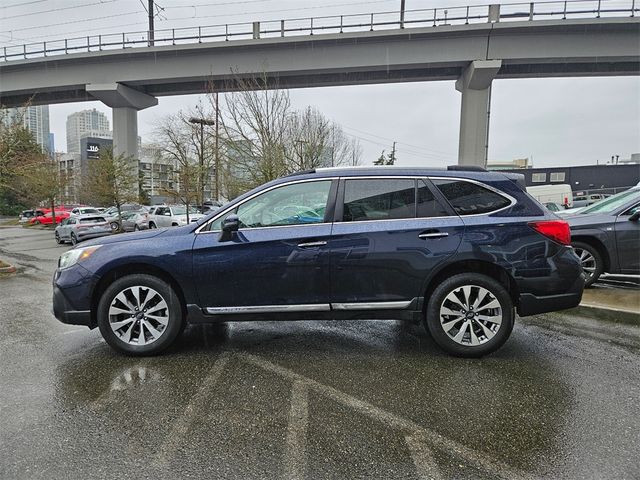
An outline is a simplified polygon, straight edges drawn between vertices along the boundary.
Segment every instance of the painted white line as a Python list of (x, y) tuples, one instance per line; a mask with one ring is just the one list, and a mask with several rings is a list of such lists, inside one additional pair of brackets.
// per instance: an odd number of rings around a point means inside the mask
[(307, 461), (306, 447), (307, 439), (308, 415), (308, 390), (306, 385), (302, 381), (296, 380), (293, 384), (291, 402), (291, 407), (287, 432), (285, 459), (285, 472), (284, 479), (293, 480), (304, 479)]
[(513, 480), (532, 478), (523, 472), (516, 470), (500, 461), (492, 459), (461, 444), (421, 425), (375, 406), (367, 402), (306, 377), (286, 368), (270, 362), (260, 357), (246, 353), (237, 353), (239, 357), (250, 363), (277, 374), (292, 381), (298, 381), (304, 383), (309, 390), (313, 390), (333, 400), (357, 411), (361, 414), (385, 424), (390, 428), (403, 431), (410, 435), (420, 434), (424, 441), (429, 444), (438, 446), (462, 457), (469, 462), (498, 478), (505, 478)]
[(69, 330), (61, 333), (61, 335), (65, 335), (77, 333), (83, 332), (87, 332), (90, 330), (84, 329), (76, 329), (72, 330)]
[(426, 439), (419, 433), (405, 436), (405, 441), (408, 447), (419, 477), (422, 480), (438, 480), (446, 478), (440, 473), (432, 451), (427, 444)]
[(200, 387), (185, 408), (183, 413), (176, 421), (160, 447), (152, 463), (157, 466), (166, 465), (171, 457), (175, 452), (177, 446), (181, 443), (199, 414), (204, 411), (210, 397), (211, 389), (216, 385), (229, 361), (230, 357), (229, 352), (223, 352), (218, 358), (214, 364), (209, 375), (205, 378)]

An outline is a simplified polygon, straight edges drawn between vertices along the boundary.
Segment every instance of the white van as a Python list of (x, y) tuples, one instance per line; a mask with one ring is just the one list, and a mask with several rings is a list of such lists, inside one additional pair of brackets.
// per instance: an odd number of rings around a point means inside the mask
[(526, 188), (527, 192), (541, 203), (543, 204), (550, 203), (555, 203), (563, 206), (566, 208), (573, 208), (573, 196), (570, 184), (549, 184), (547, 185), (531, 186)]

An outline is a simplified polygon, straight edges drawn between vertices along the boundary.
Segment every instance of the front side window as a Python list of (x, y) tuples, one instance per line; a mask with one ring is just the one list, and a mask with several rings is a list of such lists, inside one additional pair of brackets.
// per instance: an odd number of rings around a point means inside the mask
[(331, 179), (322, 181), (306, 182), (282, 186), (268, 191), (243, 203), (212, 222), (209, 227), (209, 231), (219, 231), (223, 220), (230, 214), (238, 215), (240, 222), (240, 228), (255, 228), (276, 226), (301, 225), (323, 223), (331, 186)]
[(459, 215), (469, 215), (489, 213), (506, 207), (510, 205), (510, 201), (501, 195), (486, 188), (480, 185), (466, 181), (452, 179), (448, 180), (443, 179), (441, 180), (433, 180), (433, 182), (446, 198), (454, 209)]
[(416, 205), (415, 200), (415, 181), (411, 179), (354, 179), (345, 181), (343, 221), (347, 222), (352, 221), (383, 220), (393, 219), (414, 218)]

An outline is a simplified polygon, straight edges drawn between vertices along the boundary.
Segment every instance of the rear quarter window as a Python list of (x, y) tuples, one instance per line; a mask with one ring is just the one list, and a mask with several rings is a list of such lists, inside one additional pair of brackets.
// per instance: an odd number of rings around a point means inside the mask
[(493, 212), (509, 206), (511, 203), (507, 198), (489, 189), (478, 184), (462, 180), (455, 180), (437, 179), (432, 181), (446, 198), (454, 209), (459, 215), (468, 215), (483, 214)]

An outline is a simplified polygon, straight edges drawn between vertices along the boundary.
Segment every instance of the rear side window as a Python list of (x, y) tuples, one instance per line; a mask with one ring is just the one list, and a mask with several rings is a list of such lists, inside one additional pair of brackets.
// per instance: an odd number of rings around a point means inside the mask
[(343, 221), (356, 221), (377, 220), (415, 218), (415, 181), (411, 179), (354, 179), (345, 181)]
[(417, 217), (421, 218), (449, 216), (450, 214), (448, 210), (436, 199), (433, 193), (424, 180), (418, 180), (417, 201)]
[(450, 203), (458, 215), (470, 215), (488, 213), (504, 208), (510, 205), (510, 201), (504, 197), (478, 184), (460, 180), (446, 180), (433, 180), (433, 182)]

